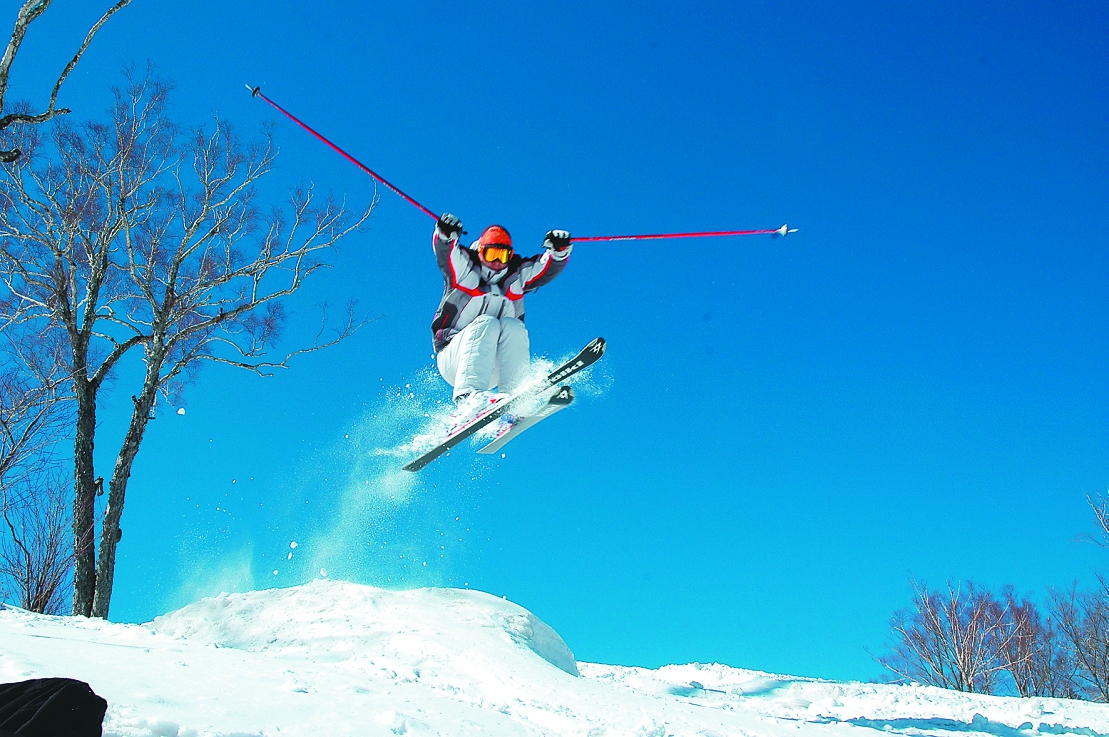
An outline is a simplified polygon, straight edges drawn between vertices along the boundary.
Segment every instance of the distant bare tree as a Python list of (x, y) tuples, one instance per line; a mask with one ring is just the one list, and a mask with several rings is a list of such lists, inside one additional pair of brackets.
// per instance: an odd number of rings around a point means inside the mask
[(1075, 585), (1068, 591), (1052, 591), (1054, 617), (1072, 655), (1074, 664), (1074, 678), (1078, 682), (1082, 697), (1103, 702), (1109, 702), (1109, 592), (1103, 583), (1103, 591), (1080, 592)]
[(68, 589), (67, 582), (73, 562), (71, 522), (67, 513), (66, 485), (53, 474), (38, 474), (34, 479), (35, 487), (24, 493), (9, 495), (10, 487), (4, 489), (2, 518), (7, 534), (0, 537), (0, 579), (15, 588), (20, 607), (30, 611), (48, 614), (62, 614)]
[(896, 639), (891, 654), (878, 659), (881, 664), (903, 678), (912, 681), (965, 692), (993, 693), (998, 677), (1006, 668), (998, 653), (1009, 645), (1013, 632), (1006, 622), (1006, 605), (998, 603), (989, 591), (968, 583), (965, 588), (948, 585), (946, 591), (931, 591), (923, 583), (911, 581), (914, 597), (912, 607), (894, 613), (891, 623)]
[[(58, 115), (70, 113), (69, 108), (57, 108), (57, 100), (60, 88), (78, 63), (97, 32), (112, 15), (129, 4), (132, 0), (119, 0), (92, 26), (78, 50), (62, 71), (52, 90), (47, 109), (39, 113), (33, 113), (28, 110), (6, 111), (5, 102), (11, 68), (20, 49), (29, 26), (47, 10), (53, 0), (25, 0), (17, 13), (11, 38), (0, 61), (0, 113), (5, 113), (0, 119), (0, 130), (14, 124), (31, 124), (45, 122)], [(10, 163), (19, 157), (20, 151), (17, 147), (0, 151), (0, 163)]]
[(61, 391), (65, 378), (62, 356), (50, 342), (21, 329), (20, 323), (0, 325), (3, 345), (0, 351), (0, 588), (14, 588), (21, 606), (34, 611), (56, 613), (64, 576), (72, 559), (65, 544), (64, 501), (60, 510), (55, 506), (62, 501), (55, 487), (43, 487), (59, 464), (53, 453), (65, 416)]
[[(255, 183), (272, 169), (276, 152), (268, 129), (262, 142), (244, 144), (227, 122), (217, 119), (212, 128), (179, 129), (165, 111), (172, 85), (128, 69), (108, 120), (75, 126), (60, 118), (49, 126), (22, 126), (0, 133), (0, 144), (27, 152), (0, 175), (0, 278), (14, 307), (8, 318), (52, 335), (66, 346), (74, 405), (74, 615), (107, 617), (127, 483), (159, 393), (171, 396), (194, 380), (203, 362), (218, 362), (265, 374), (287, 365), (291, 356), (335, 344), (359, 327), (351, 304), (335, 329), (324, 315), (314, 341), (281, 357), (267, 358), (286, 321), (281, 299), (297, 292), (325, 264), (318, 258), (366, 220), (374, 203), (350, 217), (341, 202), (319, 198), (310, 186), (294, 190), (286, 208), (264, 212), (255, 204)], [(142, 352), (144, 376), (132, 395), (132, 415), (112, 469), (96, 555), (94, 507), (97, 488), (93, 459), (98, 393), (113, 370), (132, 351)]]
[(1026, 597), (1019, 598), (1012, 586), (1004, 588), (998, 616), (1006, 619), (1011, 636), (999, 641), (1001, 661), (1011, 677), (1017, 695), (1024, 697), (1034, 696), (1068, 698), (1076, 698), (1073, 658), (1062, 637), (1055, 629), (1050, 617), (1044, 617), (1035, 603)]
[[(1018, 596), (1011, 585), (1002, 589), (1000, 599), (970, 583), (965, 590), (948, 585), (946, 593), (933, 591), (913, 581), (914, 606), (895, 613), (892, 624), (897, 641), (890, 655), (877, 660), (902, 678), (958, 690), (997, 693), (1011, 687), (1016, 695), (1082, 699), (1109, 702), (1109, 579), (1101, 575), (1099, 590), (1081, 592), (1075, 583), (1069, 590), (1051, 590), (1048, 607), (1043, 614), (1031, 599)], [(1100, 531), (1081, 538), (1109, 548), (1109, 495), (1086, 496)]]

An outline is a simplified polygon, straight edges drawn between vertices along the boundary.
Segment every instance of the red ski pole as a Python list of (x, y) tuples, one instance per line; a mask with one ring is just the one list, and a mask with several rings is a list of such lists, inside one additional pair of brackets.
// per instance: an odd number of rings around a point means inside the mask
[[(343, 157), (433, 219), (438, 220), (438, 215), (417, 201), (345, 151), (262, 93), (260, 87), (253, 87), (246, 85), (253, 97), (259, 97)], [(752, 235), (766, 234), (784, 236), (798, 230), (785, 225), (777, 229), (749, 230), (632, 235), (580, 237), (572, 237), (571, 242), (591, 242), (706, 237)]]
[(791, 233), (797, 232), (798, 228), (790, 228), (786, 224), (777, 229), (740, 230), (726, 231), (698, 232), (632, 235), (601, 236), (572, 237), (570, 242), (588, 242), (638, 240), (708, 237), (756, 235), (774, 235), (783, 237)]
[(318, 132), (297, 118), (265, 95), (261, 93), (260, 87), (246, 87), (251, 90), (252, 96), (261, 98), (319, 140), (362, 170), (432, 218), (438, 220), (439, 216), (421, 204), (349, 154)]

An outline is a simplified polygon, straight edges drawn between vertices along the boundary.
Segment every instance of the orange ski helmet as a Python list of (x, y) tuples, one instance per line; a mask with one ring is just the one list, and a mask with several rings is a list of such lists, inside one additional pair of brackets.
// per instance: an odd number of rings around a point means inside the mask
[(479, 246), (498, 246), (511, 248), (512, 242), (509, 232), (502, 226), (493, 224), (486, 228), (481, 234), (478, 240)]

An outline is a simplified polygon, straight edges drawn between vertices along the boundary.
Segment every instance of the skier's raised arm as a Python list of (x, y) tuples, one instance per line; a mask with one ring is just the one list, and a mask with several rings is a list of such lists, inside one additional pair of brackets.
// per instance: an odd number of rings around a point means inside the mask
[(543, 245), (544, 253), (522, 260), (520, 270), (524, 280), (524, 291), (528, 292), (545, 285), (555, 278), (565, 267), (572, 249), (569, 232), (565, 230), (551, 230), (546, 234)]
[(457, 243), (462, 231), (462, 223), (458, 217), (450, 213), (444, 213), (437, 220), (433, 238), (433, 247), (440, 269), (446, 272), (449, 268), (450, 252)]

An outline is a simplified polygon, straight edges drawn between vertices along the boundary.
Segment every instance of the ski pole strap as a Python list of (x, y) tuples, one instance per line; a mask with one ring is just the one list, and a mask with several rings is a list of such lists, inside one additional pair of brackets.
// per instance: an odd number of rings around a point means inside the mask
[(785, 236), (791, 233), (797, 232), (798, 228), (790, 228), (785, 224), (780, 228), (774, 229), (741, 230), (725, 231), (695, 232), (631, 235), (603, 236), (572, 237), (570, 242), (586, 242), (619, 241), (665, 239), (756, 235), (770, 235)]
[(261, 92), (259, 87), (252, 87), (246, 85), (251, 91), (252, 96), (259, 97), (340, 155), (411, 204), (419, 209), (432, 218), (437, 220), (439, 216), (359, 161), (318, 132), (293, 115)]

